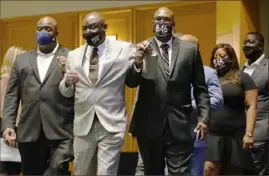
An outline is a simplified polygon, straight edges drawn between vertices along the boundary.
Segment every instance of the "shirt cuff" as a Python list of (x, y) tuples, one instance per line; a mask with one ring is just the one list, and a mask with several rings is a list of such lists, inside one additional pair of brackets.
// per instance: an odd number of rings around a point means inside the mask
[(69, 89), (73, 89), (74, 87), (74, 85), (73, 84), (68, 86), (65, 82), (65, 80), (64, 80), (59, 84), (61, 84), (65, 92), (66, 91)]
[(134, 63), (134, 68), (136, 72), (140, 73), (142, 69), (142, 66), (141, 68), (137, 68), (135, 64)]

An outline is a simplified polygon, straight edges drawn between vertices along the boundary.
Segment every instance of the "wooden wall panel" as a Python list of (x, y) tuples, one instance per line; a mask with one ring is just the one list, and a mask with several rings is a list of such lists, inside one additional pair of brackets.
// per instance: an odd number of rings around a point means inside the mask
[[(32, 49), (36, 47), (36, 41), (35, 34), (37, 21), (43, 16), (32, 16), (28, 17), (21, 17), (9, 19), (3, 19), (3, 40), (4, 42), (2, 48), (4, 53), (9, 47), (14, 45), (22, 47), (27, 50)], [(72, 49), (77, 47), (78, 43), (78, 17), (77, 13), (67, 13), (65, 14), (52, 14), (51, 16), (55, 18), (58, 23), (58, 33), (59, 31), (58, 41), (63, 45), (68, 48)]]
[[(182, 33), (186, 33), (194, 35), (198, 37), (200, 45), (200, 49), (204, 64), (207, 65), (210, 63), (209, 61), (212, 50), (216, 43), (216, 2), (194, 2), (196, 1), (188, 2), (182, 2), (170, 3), (165, 6), (172, 10), (174, 13), (176, 25), (176, 31)], [(160, 4), (148, 7), (143, 7), (135, 8), (134, 12), (135, 20), (135, 42), (139, 42), (144, 40), (153, 35), (152, 25), (153, 14), (155, 10), (164, 5)]]
[(16, 46), (22, 47), (27, 50), (34, 48), (36, 45), (35, 38), (36, 22), (38, 21), (39, 17), (33, 16), (35, 17), (22, 17), (11, 19), (4, 19), (3, 24), (3, 40), (4, 42), (2, 48), (3, 46), (3, 52), (6, 52), (8, 48), (15, 45)]
[(55, 18), (58, 24), (58, 30), (59, 32), (57, 40), (64, 46), (70, 49), (74, 49), (78, 47), (79, 45), (79, 14), (75, 12), (76, 13), (72, 13), (56, 14), (51, 16), (54, 18)]
[(245, 37), (248, 32), (257, 31), (259, 31), (259, 17), (258, 6), (259, 4), (258, 0), (241, 0), (240, 7), (240, 55), (238, 56), (240, 60), (240, 64), (244, 64), (247, 60), (243, 52), (242, 48), (244, 45), (244, 41)]
[(0, 19), (0, 66), (2, 65), (3, 55), (4, 57), (3, 51), (2, 49), (4, 48), (2, 47), (4, 42), (3, 37), (3, 28), (2, 30), (3, 25), (3, 21), (4, 20)]
[[(124, 8), (126, 9), (109, 10), (105, 10), (99, 11), (104, 17), (108, 26), (108, 28), (106, 34), (109, 35), (116, 35), (118, 41), (119, 40), (131, 42), (132, 42), (132, 37), (133, 29), (132, 25), (133, 13), (131, 9), (128, 9)], [(132, 110), (133, 108), (133, 104), (135, 96), (135, 89), (131, 89), (127, 87), (126, 88), (126, 95), (125, 97), (127, 109), (128, 119), (128, 127), (131, 117)], [(136, 142), (137, 141), (133, 140), (131, 136), (126, 133), (124, 144), (122, 148), (123, 153), (124, 152), (128, 152), (137, 151)], [(80, 14), (80, 43), (84, 45), (85, 41), (82, 37), (82, 21), (86, 14), (91, 13), (89, 12), (84, 12)]]

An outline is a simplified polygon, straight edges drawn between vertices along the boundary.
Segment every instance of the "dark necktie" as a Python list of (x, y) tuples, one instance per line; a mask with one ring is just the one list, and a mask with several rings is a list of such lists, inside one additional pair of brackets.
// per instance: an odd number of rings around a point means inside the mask
[(169, 56), (168, 51), (169, 45), (167, 44), (162, 44), (160, 47), (162, 51), (161, 51), (162, 53), (164, 64), (165, 71), (166, 75), (167, 80), (168, 78), (170, 73), (169, 68)]
[(98, 52), (98, 48), (94, 47), (92, 51), (92, 53), (90, 57), (89, 75), (89, 78), (93, 84), (96, 84), (98, 78), (99, 62)]

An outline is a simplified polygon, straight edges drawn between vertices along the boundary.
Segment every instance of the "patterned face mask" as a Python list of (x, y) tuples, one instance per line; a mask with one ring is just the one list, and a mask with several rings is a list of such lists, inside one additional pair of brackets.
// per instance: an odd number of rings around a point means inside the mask
[(155, 32), (156, 37), (171, 37), (172, 35), (172, 30), (173, 26), (171, 22), (167, 23), (169, 22), (155, 22), (153, 27), (153, 31)]
[(219, 56), (215, 56), (217, 57), (214, 57), (213, 63), (215, 68), (217, 71), (221, 71), (225, 69), (229, 66), (229, 64), (231, 61), (228, 56), (223, 57)]

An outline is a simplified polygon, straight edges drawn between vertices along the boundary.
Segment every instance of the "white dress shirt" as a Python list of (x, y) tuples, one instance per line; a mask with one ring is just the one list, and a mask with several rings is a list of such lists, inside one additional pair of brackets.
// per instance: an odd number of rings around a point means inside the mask
[(244, 72), (250, 75), (251, 76), (252, 75), (254, 71), (265, 56), (265, 54), (262, 54), (257, 60), (250, 65), (249, 64), (247, 61), (245, 64)]
[[(103, 43), (98, 46), (97, 45), (98, 51), (97, 53), (99, 58), (99, 62), (98, 66), (99, 64), (98, 75), (98, 79), (100, 76), (100, 74), (103, 69), (104, 62), (106, 62), (107, 50), (107, 41), (106, 39)], [(89, 75), (90, 63), (90, 59), (93, 49), (93, 47), (92, 46), (88, 46), (87, 50), (85, 54), (86, 59), (85, 60), (84, 64), (83, 65), (84, 70), (87, 76)]]
[(50, 65), (52, 60), (53, 59), (55, 54), (59, 47), (58, 41), (57, 44), (55, 48), (51, 53), (46, 53), (48, 54), (42, 53), (39, 49), (38, 47), (37, 52), (37, 64), (40, 80), (42, 83), (44, 79)]
[(169, 48), (168, 49), (169, 63), (169, 68), (171, 71), (171, 61), (172, 57), (171, 59), (172, 55), (172, 36), (171, 38), (168, 42), (164, 43), (160, 41), (156, 38), (155, 37), (158, 46), (161, 53), (162, 55), (162, 50), (161, 45), (164, 44), (168, 44)]

